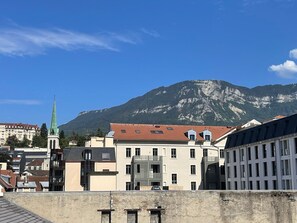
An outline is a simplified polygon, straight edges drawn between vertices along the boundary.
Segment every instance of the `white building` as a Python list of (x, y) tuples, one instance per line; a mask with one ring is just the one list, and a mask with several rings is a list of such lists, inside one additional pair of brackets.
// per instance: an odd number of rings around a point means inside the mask
[(40, 131), (39, 127), (36, 125), (25, 124), (19, 123), (0, 123), (0, 146), (4, 145), (5, 144), (8, 137), (11, 136), (15, 135), (16, 136), (18, 140), (22, 141), (24, 138), (26, 136), (28, 140), (32, 141), (33, 137)]
[(226, 162), (225, 168), (226, 174), (227, 189), (236, 190), (243, 190), (247, 189), (251, 190), (274, 189), (297, 189), (297, 114), (291, 116), (272, 121), (258, 126), (241, 130), (229, 135), (227, 140), (225, 152)]
[(150, 189), (154, 185), (173, 190), (221, 189), (225, 187), (225, 176), (220, 178), (220, 173), (224, 174), (224, 168), (219, 168), (224, 164), (223, 151), (227, 137), (235, 128), (224, 126), (197, 126), (175, 125), (125, 124), (119, 124), (111, 123), (111, 132), (104, 139), (97, 137), (86, 143), (86, 147), (114, 146), (116, 152), (117, 190), (146, 189)]

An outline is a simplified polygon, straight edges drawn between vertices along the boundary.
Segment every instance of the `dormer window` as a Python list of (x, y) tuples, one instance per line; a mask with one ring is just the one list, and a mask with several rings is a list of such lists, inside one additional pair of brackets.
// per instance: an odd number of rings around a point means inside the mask
[(212, 139), (212, 134), (209, 130), (205, 130), (202, 132), (203, 138), (205, 141), (211, 141)]
[(193, 130), (190, 130), (184, 134), (192, 141), (195, 141), (196, 139), (196, 132)]

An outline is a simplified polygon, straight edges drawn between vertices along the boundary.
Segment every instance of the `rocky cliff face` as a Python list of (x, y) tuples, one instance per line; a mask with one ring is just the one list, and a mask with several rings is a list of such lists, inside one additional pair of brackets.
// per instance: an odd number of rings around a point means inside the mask
[(182, 82), (166, 87), (161, 87), (153, 90), (142, 96), (133, 99), (122, 105), (107, 109), (84, 112), (80, 113), (78, 117), (66, 124), (60, 127), (66, 133), (74, 132), (87, 133), (95, 132), (98, 127), (108, 132), (109, 122), (142, 123), (177, 124), (227, 125), (234, 125), (241, 124), (254, 118), (260, 121), (266, 120), (278, 115), (289, 115), (297, 112), (297, 85), (271, 85), (258, 87), (250, 89), (244, 87), (236, 86), (224, 81), (205, 81), (188, 81)]

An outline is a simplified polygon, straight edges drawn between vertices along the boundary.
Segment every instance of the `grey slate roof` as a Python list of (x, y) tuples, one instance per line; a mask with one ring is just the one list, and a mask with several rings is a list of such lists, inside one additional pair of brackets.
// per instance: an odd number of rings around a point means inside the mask
[(235, 133), (229, 135), (225, 147), (226, 149), (244, 145), (258, 142), (271, 139), (274, 138), (292, 134), (297, 133), (297, 114), (294, 114), (294, 115), (283, 118), (273, 121), (254, 127), (235, 132)]
[(83, 156), (84, 149), (85, 150), (91, 150), (92, 152), (92, 157), (91, 161), (102, 162), (110, 161), (115, 162), (116, 160), (115, 155), (115, 151), (114, 147), (106, 147), (102, 148), (96, 147), (77, 147), (73, 148), (66, 148), (63, 150), (64, 156), (64, 160), (67, 161), (84, 161)]
[(4, 198), (0, 196), (0, 222), (3, 223), (49, 223), (51, 222), (47, 220), (42, 218), (35, 214), (20, 207), (8, 201)]

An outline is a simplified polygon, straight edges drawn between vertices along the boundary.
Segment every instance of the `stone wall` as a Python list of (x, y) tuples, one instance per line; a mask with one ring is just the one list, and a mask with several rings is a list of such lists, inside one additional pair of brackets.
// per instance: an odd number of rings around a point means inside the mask
[(59, 192), (37, 193), (5, 193), (4, 198), (53, 222), (69, 222), (73, 223), (80, 222), (101, 222), (101, 210), (111, 210), (111, 223), (123, 223), (127, 222), (127, 210), (138, 210), (138, 222), (143, 223), (150, 223), (150, 210), (160, 210), (161, 213), (162, 223), (196, 223), (200, 222), (207, 223), (214, 223), (219, 222), (226, 223), (249, 222), (290, 223), (297, 222), (297, 192), (289, 191), (182, 191), (127, 191), (121, 192), (118, 191), (114, 192)]

